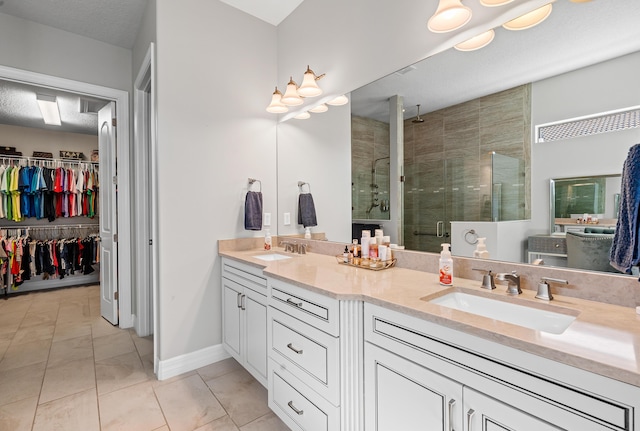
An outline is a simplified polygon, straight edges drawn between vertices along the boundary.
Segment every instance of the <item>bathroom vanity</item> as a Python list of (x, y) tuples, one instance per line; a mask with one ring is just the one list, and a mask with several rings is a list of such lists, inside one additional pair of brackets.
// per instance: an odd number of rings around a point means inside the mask
[[(221, 251), (224, 289), (229, 268), (242, 264), (267, 284), (258, 299), (266, 299), (266, 314), (260, 311), (251, 334), (235, 330), (236, 310), (243, 308), (241, 288), (233, 289), (223, 303), (224, 334), (242, 334), (262, 340), (266, 327), (266, 343), (255, 342), (267, 366), (266, 374), (270, 408), (293, 430), (393, 430), (434, 429), (472, 431), (483, 430), (640, 430), (640, 316), (631, 308), (557, 295), (551, 302), (534, 299), (535, 292), (527, 289), (516, 298), (506, 295), (504, 285), (493, 291), (481, 290), (478, 280), (454, 279), (455, 288), (439, 286), (436, 274), (401, 268), (374, 271), (338, 265), (334, 256), (311, 253), (304, 255), (287, 254), (269, 261), (257, 258), (257, 251)], [(438, 304), (437, 299), (454, 292), (535, 311), (533, 321), (516, 324), (500, 320), (503, 312), (492, 318)], [(559, 330), (536, 325), (537, 312), (547, 320), (556, 315), (569, 318)], [(256, 368), (249, 358), (230, 351), (255, 376)]]

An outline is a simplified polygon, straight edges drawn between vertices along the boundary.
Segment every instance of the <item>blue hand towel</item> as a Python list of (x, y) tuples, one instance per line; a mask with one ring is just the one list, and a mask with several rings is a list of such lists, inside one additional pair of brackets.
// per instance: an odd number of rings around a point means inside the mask
[(308, 227), (317, 226), (317, 221), (315, 207), (312, 195), (309, 193), (303, 193), (299, 195), (298, 210), (298, 224), (302, 224), (305, 228)]
[(245, 230), (262, 230), (262, 210), (263, 204), (261, 192), (248, 191), (246, 195), (245, 204)]
[(620, 206), (616, 229), (610, 255), (610, 262), (613, 267), (624, 273), (630, 273), (631, 267), (637, 265), (640, 260), (640, 244), (638, 236), (639, 221), (638, 217), (640, 201), (640, 144), (635, 144), (630, 150), (627, 158), (623, 166)]

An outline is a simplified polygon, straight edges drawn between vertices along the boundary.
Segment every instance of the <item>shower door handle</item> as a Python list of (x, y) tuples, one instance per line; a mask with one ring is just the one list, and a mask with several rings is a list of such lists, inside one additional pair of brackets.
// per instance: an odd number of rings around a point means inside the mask
[(444, 237), (444, 221), (438, 221), (436, 225), (436, 233), (437, 237)]

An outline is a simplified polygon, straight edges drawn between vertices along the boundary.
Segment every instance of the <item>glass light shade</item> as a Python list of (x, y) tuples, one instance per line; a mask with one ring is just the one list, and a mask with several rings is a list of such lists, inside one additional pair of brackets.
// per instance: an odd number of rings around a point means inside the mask
[(440, 0), (436, 13), (430, 18), (427, 25), (430, 31), (437, 33), (442, 33), (455, 30), (465, 25), (471, 19), (472, 11), (469, 7), (462, 5), (461, 0)]
[(335, 106), (339, 106), (347, 104), (350, 100), (344, 95), (342, 95), (335, 98), (330, 101), (326, 102), (328, 105)]
[(309, 110), (309, 112), (314, 113), (322, 113), (328, 111), (328, 106), (324, 104), (321, 104)]
[(303, 97), (315, 97), (321, 95), (322, 91), (317, 84), (316, 80), (316, 76), (314, 72), (308, 66), (307, 70), (304, 74), (303, 81), (299, 89), (298, 90), (298, 94)]
[(514, 31), (527, 29), (533, 27), (537, 25), (546, 19), (550, 14), (552, 10), (552, 4), (550, 3), (523, 15), (513, 20), (506, 22), (503, 26), (505, 29)]
[(484, 47), (488, 45), (495, 37), (495, 33), (493, 29), (490, 30), (465, 41), (454, 46), (454, 48), (460, 51), (471, 51), (479, 49)]
[(281, 102), (289, 106), (294, 106), (301, 105), (303, 102), (302, 98), (299, 95), (297, 91), (297, 84), (290, 78), (289, 84), (288, 82), (287, 87), (284, 95), (281, 99)]
[(310, 116), (309, 112), (304, 112), (300, 114), (299, 114), (293, 117), (296, 119), (301, 119), (301, 120), (305, 119), (309, 119), (311, 115)]
[(514, 0), (480, 0), (480, 4), (487, 7), (493, 7), (505, 5), (512, 2)]
[(271, 104), (266, 108), (267, 112), (274, 113), (285, 113), (288, 111), (288, 107), (281, 102), (282, 97), (282, 93), (276, 88), (272, 96)]

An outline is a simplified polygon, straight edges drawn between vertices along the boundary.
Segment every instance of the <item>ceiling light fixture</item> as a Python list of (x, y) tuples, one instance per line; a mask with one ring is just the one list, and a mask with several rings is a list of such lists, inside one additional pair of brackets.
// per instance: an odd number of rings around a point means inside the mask
[(302, 120), (310, 118), (311, 114), (310, 116), (309, 112), (304, 112), (300, 114), (299, 114), (294, 117), (295, 119), (299, 119)]
[(327, 112), (328, 110), (328, 106), (325, 104), (321, 104), (309, 110), (309, 112), (314, 113), (320, 113)]
[(480, 34), (454, 46), (454, 48), (460, 51), (471, 51), (480, 49), (488, 45), (495, 38), (495, 33), (493, 29), (491, 29), (488, 31)]
[(550, 14), (552, 10), (552, 4), (550, 3), (523, 15), (517, 18), (507, 22), (503, 26), (505, 29), (515, 31), (528, 29), (533, 27), (539, 24), (545, 20)]
[(463, 5), (460, 0), (440, 0), (438, 7), (435, 13), (428, 21), (427, 25), (430, 31), (437, 33), (442, 33), (455, 30), (465, 25), (471, 19), (472, 11), (470, 8)]
[(303, 97), (314, 97), (318, 96), (322, 94), (322, 89), (318, 85), (316, 81), (321, 79), (326, 75), (324, 74), (319, 76), (314, 73), (308, 66), (304, 74), (303, 81), (299, 89), (298, 90), (298, 94)]
[(303, 103), (302, 99), (298, 93), (297, 89), (297, 85), (290, 76), (290, 80), (287, 86), (285, 93), (281, 98), (281, 102), (289, 106), (297, 106)]
[(40, 110), (43, 117), (44, 123), (48, 125), (52, 125), (61, 126), (61, 120), (58, 106), (56, 97), (48, 95), (40, 94), (36, 94), (36, 99)]
[(493, 7), (505, 5), (512, 2), (514, 0), (480, 0), (480, 4), (487, 7)]
[(345, 95), (342, 95), (335, 98), (330, 101), (326, 102), (328, 105), (335, 106), (341, 106), (346, 104), (350, 101), (349, 100)]
[(267, 112), (274, 113), (284, 113), (288, 112), (288, 107), (281, 102), (282, 97), (282, 93), (276, 87), (274, 92), (272, 96), (272, 100), (268, 107), (266, 108)]

